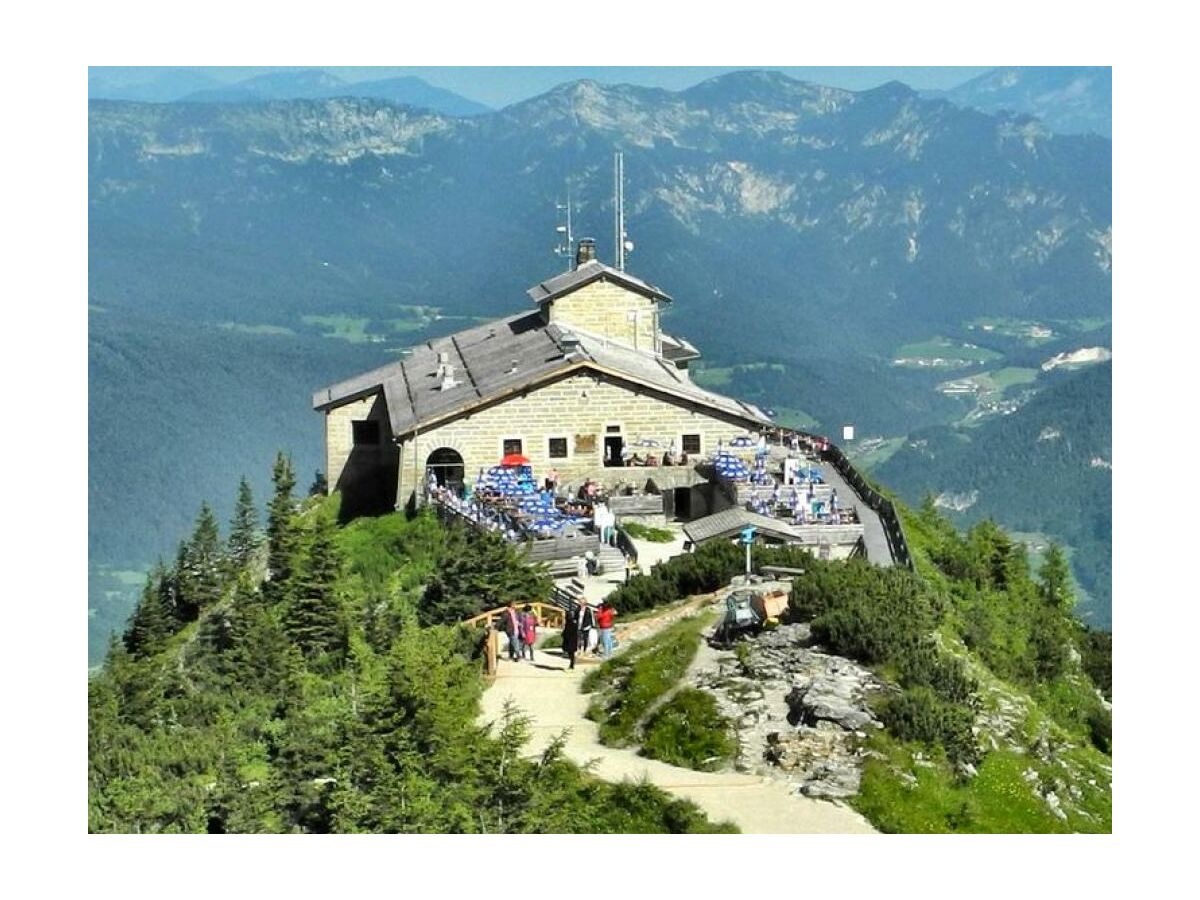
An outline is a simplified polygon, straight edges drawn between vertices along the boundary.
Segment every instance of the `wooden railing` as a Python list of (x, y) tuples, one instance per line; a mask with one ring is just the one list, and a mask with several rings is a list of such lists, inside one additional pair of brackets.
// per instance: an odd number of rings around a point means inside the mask
[(821, 457), (832, 464), (868, 507), (872, 509), (879, 515), (894, 563), (912, 570), (914, 566), (905, 535), (893, 502), (876, 491), (855, 468), (840, 448), (830, 442)]
[[(534, 601), (529, 603), (515, 603), (514, 608), (519, 612), (523, 611), (525, 606), (529, 606), (538, 619), (539, 625), (550, 628), (561, 628), (564, 620), (564, 609), (557, 604)], [(507, 610), (507, 606), (502, 606), (478, 614), (465, 620), (463, 624), (470, 626), (486, 625), (490, 629)]]

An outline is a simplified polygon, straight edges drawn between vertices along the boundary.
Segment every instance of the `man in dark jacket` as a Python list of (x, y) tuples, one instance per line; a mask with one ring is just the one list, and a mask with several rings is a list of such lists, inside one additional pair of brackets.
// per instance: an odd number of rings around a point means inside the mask
[(519, 623), (519, 616), (513, 601), (509, 600), (502, 615), (502, 623), (504, 631), (508, 639), (510, 660), (518, 662), (521, 658), (521, 641)]
[(595, 612), (586, 600), (581, 603), (578, 612), (578, 648), (581, 652), (585, 652), (589, 649), (591, 632), (596, 626)]
[(562, 652), (570, 660), (568, 669), (575, 669), (575, 657), (579, 644), (578, 615), (569, 613), (565, 616), (562, 634)]

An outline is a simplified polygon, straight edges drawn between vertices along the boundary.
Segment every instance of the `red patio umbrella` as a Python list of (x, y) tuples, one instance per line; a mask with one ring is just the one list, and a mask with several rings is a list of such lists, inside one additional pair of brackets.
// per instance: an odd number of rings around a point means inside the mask
[(503, 457), (500, 463), (501, 466), (510, 467), (529, 465), (530, 461), (526, 456), (515, 454), (509, 454)]

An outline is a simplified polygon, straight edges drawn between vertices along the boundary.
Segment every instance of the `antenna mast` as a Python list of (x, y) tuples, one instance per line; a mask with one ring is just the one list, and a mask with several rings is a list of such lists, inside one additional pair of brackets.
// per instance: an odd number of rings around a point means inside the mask
[(633, 244), (628, 238), (625, 226), (624, 206), (623, 171), (623, 154), (620, 150), (614, 153), (614, 229), (615, 263), (618, 270), (625, 271), (626, 254), (633, 250)]
[[(555, 228), (559, 238), (559, 242), (555, 248), (556, 255), (565, 256), (568, 263), (567, 272), (575, 269), (575, 251), (572, 224), (570, 192), (568, 187), (567, 194), (567, 202), (563, 204), (555, 203), (559, 221)], [(561, 220), (565, 213), (565, 222)]]

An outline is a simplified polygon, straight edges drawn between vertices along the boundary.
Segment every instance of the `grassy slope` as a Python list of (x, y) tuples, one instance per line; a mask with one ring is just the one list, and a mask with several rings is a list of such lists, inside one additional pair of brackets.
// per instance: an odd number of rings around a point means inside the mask
[[(938, 749), (899, 741), (885, 732), (870, 737), (867, 747), (870, 756), (859, 795), (851, 803), (883, 831), (910, 833), (953, 832), (1020, 833), (1069, 832), (1112, 832), (1111, 757), (1092, 747), (1084, 730), (1071, 721), (1073, 711), (1093, 699), (1094, 689), (1076, 662), (1054, 685), (1032, 691), (1000, 679), (957, 638), (953, 617), (937, 634), (943, 651), (962, 660), (978, 683), (981, 707), (975, 726), (986, 753), (975, 777), (962, 780)], [(934, 539), (919, 520), (901, 507), (905, 529), (923, 577), (945, 589), (947, 580), (929, 560), (924, 548)], [(1057, 816), (1044, 798), (1052, 791), (1063, 814)]]
[(734, 756), (738, 747), (729, 722), (720, 715), (714, 699), (703, 691), (677, 686), (697, 653), (702, 632), (712, 621), (712, 616), (704, 614), (681, 620), (608, 661), (585, 678), (583, 690), (596, 693), (587, 715), (598, 723), (601, 742), (612, 747), (639, 744), (642, 754), (671, 764), (701, 770), (713, 769)]

